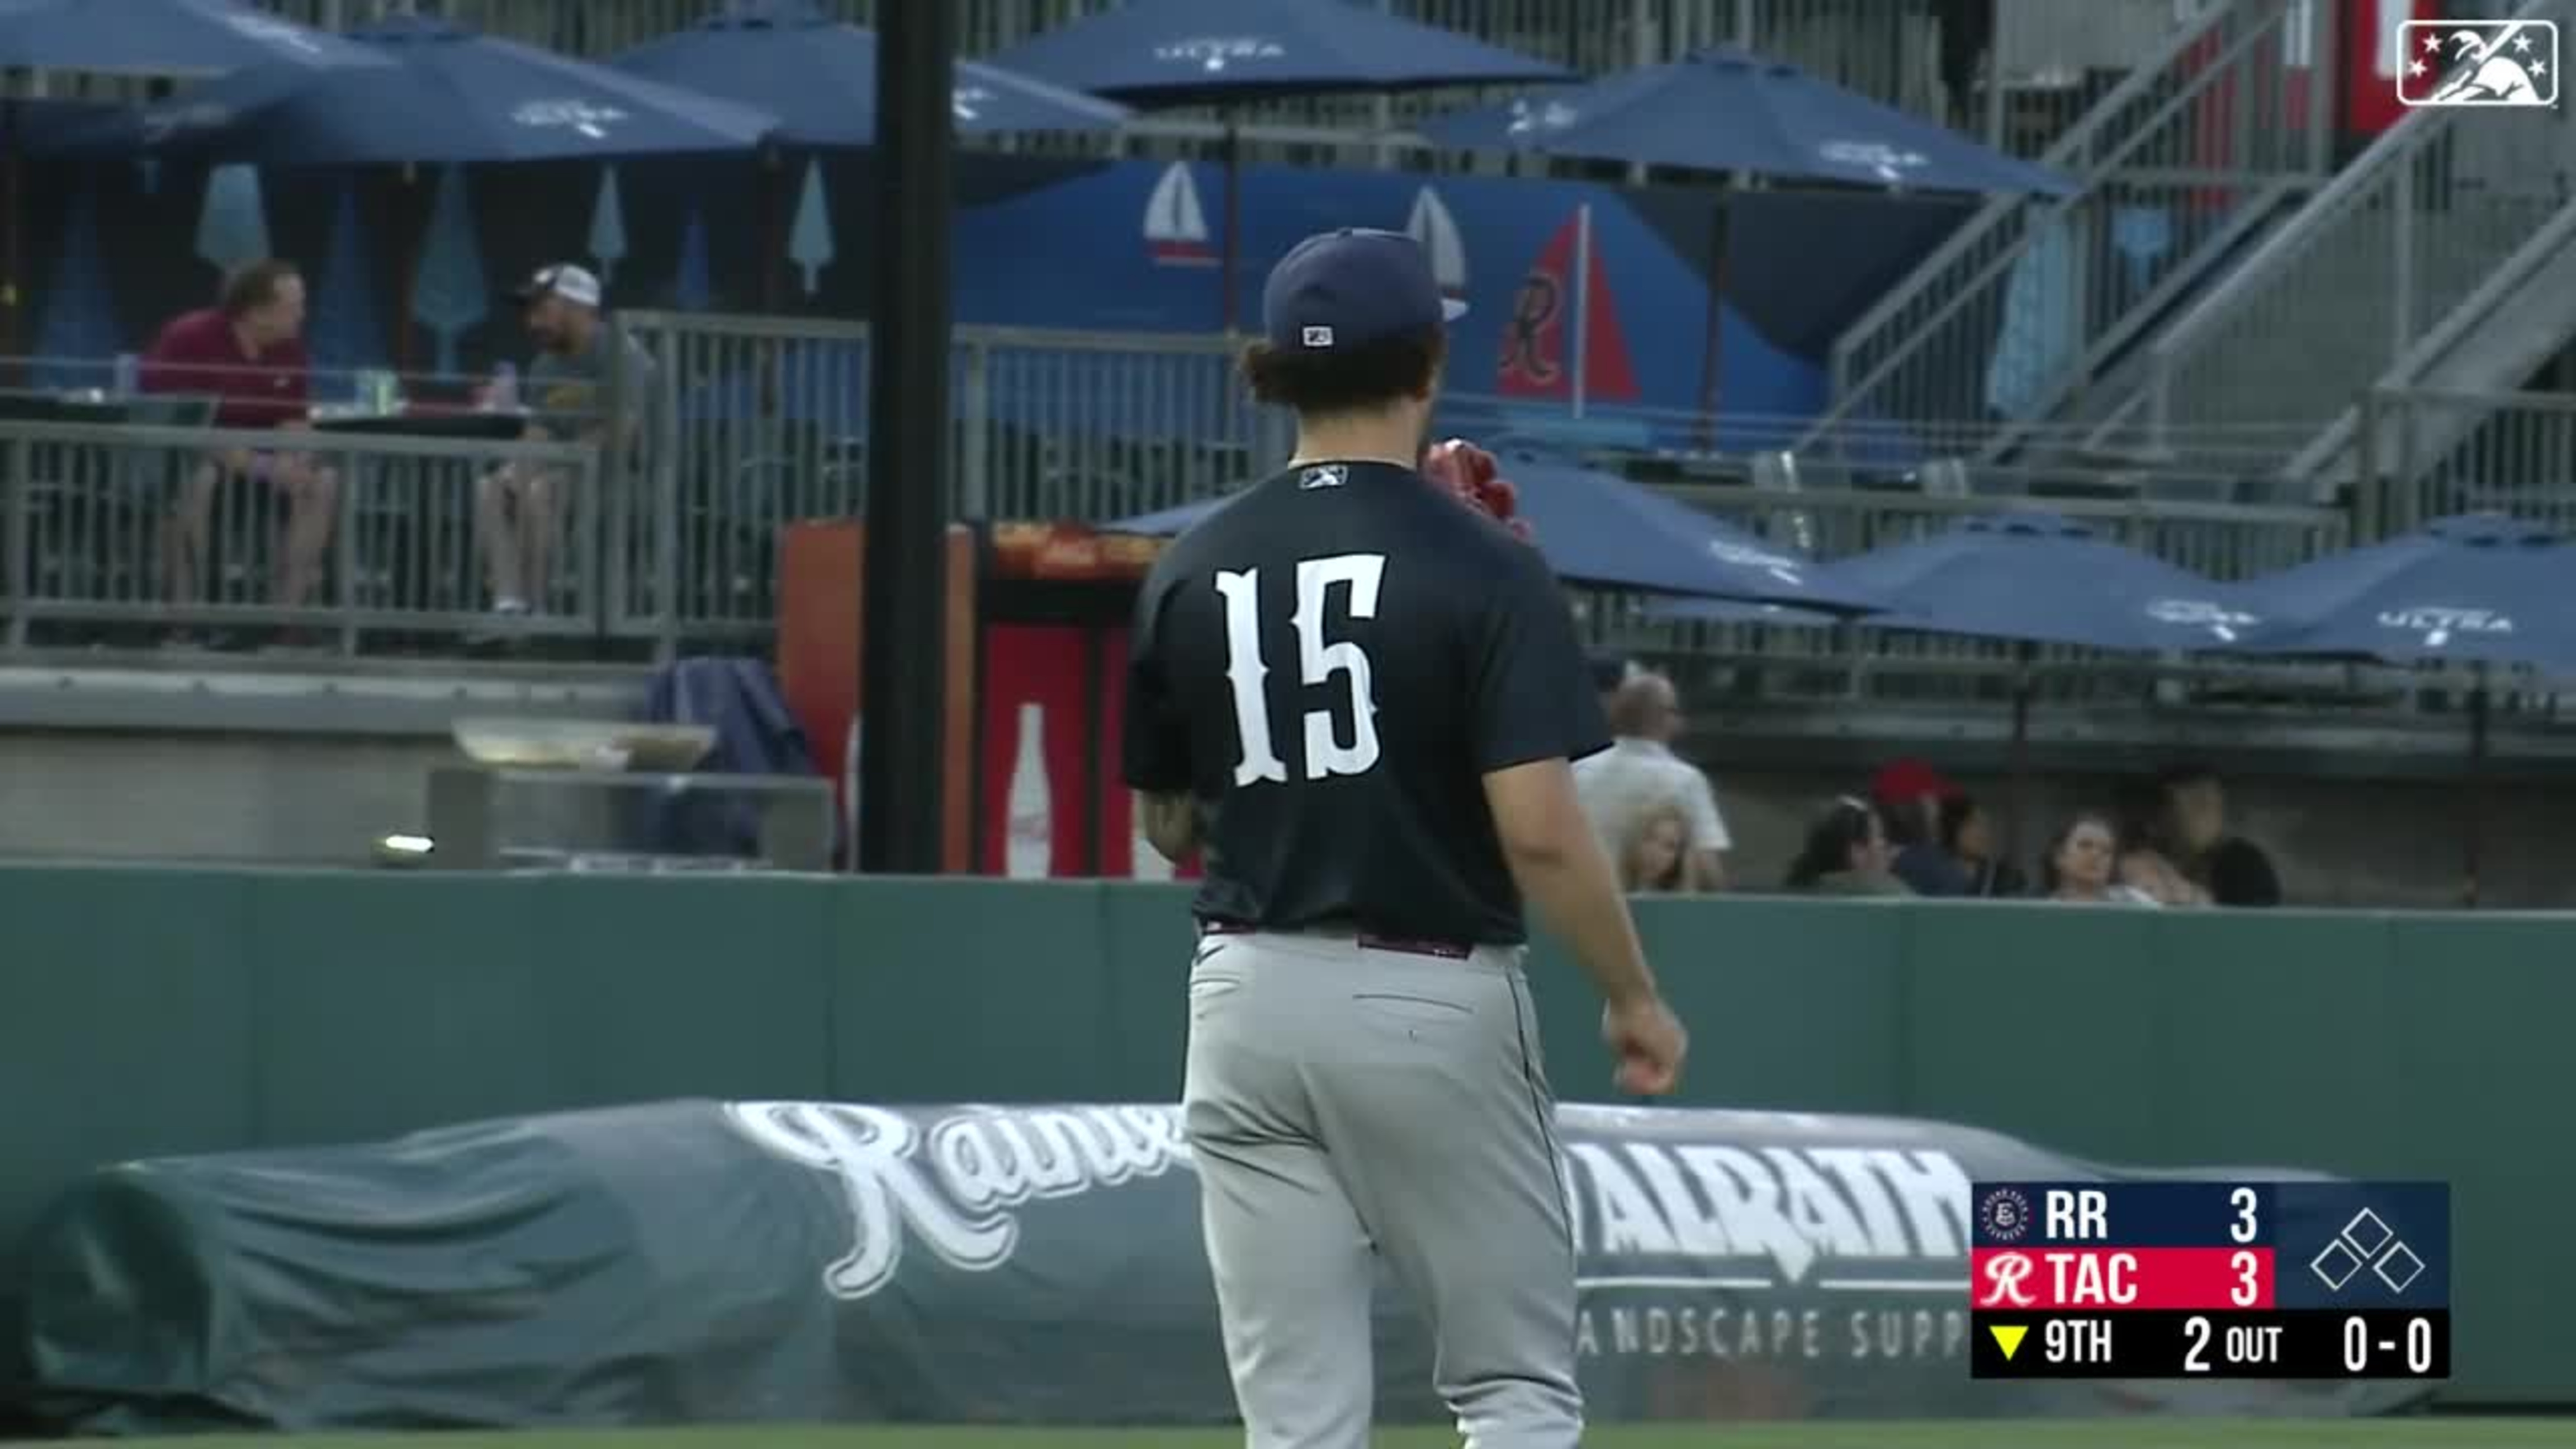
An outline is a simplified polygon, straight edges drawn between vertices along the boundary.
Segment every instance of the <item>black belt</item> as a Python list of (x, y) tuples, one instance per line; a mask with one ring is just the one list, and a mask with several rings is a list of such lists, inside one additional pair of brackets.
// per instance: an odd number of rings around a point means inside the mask
[[(1354, 933), (1355, 942), (1360, 948), (1452, 959), (1468, 959), (1476, 948), (1471, 944), (1429, 939), (1392, 936), (1361, 931)], [(1203, 934), (1222, 935), (1260, 934), (1265, 928), (1237, 921), (1203, 918), (1199, 922)], [(1310, 933), (1290, 930), (1277, 933), (1291, 935)]]

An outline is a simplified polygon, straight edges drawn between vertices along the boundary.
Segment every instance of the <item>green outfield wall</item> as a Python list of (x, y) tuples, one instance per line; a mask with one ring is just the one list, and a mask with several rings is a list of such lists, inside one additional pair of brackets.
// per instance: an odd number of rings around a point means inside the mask
[[(1111, 884), (201, 872), (102, 868), (0, 870), (0, 1284), (15, 1281), (6, 1251), (54, 1189), (87, 1165), (142, 1156), (367, 1139), (457, 1120), (674, 1096), (930, 1101), (1169, 1100), (1178, 1090), (1189, 930), (1182, 887)], [(2569, 1024), (2576, 1021), (2576, 917), (2161, 912), (1977, 903), (1743, 901), (1646, 901), (1639, 917), (1666, 985), (1696, 1037), (1687, 1102), (1775, 1109), (1909, 1114), (1985, 1125), (2079, 1157), (2135, 1164), (2242, 1162), (2454, 1183), (2457, 1399), (2576, 1402), (2564, 1314), (2576, 1296), (2576, 1158), (2556, 1109), (2571, 1099)], [(1611, 1095), (1589, 987), (1545, 950), (1533, 966), (1552, 1078), (1568, 1099)]]

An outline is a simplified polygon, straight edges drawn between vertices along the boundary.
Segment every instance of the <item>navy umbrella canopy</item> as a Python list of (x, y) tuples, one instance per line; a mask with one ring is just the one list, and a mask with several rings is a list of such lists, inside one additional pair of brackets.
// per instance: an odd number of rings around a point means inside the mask
[[(877, 40), (873, 32), (837, 21), (808, 0), (754, 0), (613, 57), (609, 64), (631, 74), (776, 113), (781, 122), (776, 141), (799, 146), (862, 147), (875, 144)], [(956, 62), (951, 109), (958, 134), (1113, 130), (1131, 114), (1117, 103), (997, 67), (961, 59)]]
[[(1939, 534), (1838, 560), (1821, 569), (1823, 579), (1880, 598), (1887, 610), (1863, 621), (1866, 626), (2118, 651), (2217, 649), (2235, 646), (2261, 621), (2236, 588), (2181, 569), (2151, 555), (2101, 538), (2079, 523), (2045, 511), (2027, 510), (1970, 518)], [(1691, 601), (1660, 604), (1655, 612), (1671, 617), (1741, 618)]]
[(1418, 127), (1432, 141), (1467, 149), (1516, 149), (1556, 155), (1714, 171), (1738, 171), (1777, 177), (1932, 190), (2065, 194), (2073, 183), (2052, 170), (2015, 159), (1955, 132), (1779, 63), (1731, 48), (1715, 48), (1679, 60), (1611, 75), (1584, 86), (1434, 118)]
[(369, 49), (327, 32), (307, 28), (233, 0), (0, 0), (0, 68), (169, 76), (209, 75), (280, 64), (311, 68), (384, 66), (387, 62)]
[(2468, 795), (2464, 825), (2464, 903), (2477, 903), (2482, 862), (2490, 723), (2488, 667), (2524, 665), (2576, 679), (2576, 543), (2538, 526), (2489, 512), (2439, 519), (2416, 533), (2317, 560), (2247, 582), (2244, 595), (2273, 621), (2247, 638), (2247, 651), (2284, 656), (2361, 658), (2394, 664), (2467, 663), (2479, 671), (2468, 693)]
[(1129, 4), (1050, 30), (990, 58), (992, 64), (1069, 88), (1149, 107), (1227, 103), (1280, 95), (1407, 90), (1466, 84), (1540, 84), (1572, 80), (1573, 72), (1469, 37), (1340, 0), (1135, 0)]
[[(1223, 106), (1289, 95), (1410, 91), (1452, 85), (1557, 83), (1577, 78), (1566, 69), (1460, 35), (1341, 0), (1134, 0), (1126, 5), (1072, 22), (989, 58), (995, 66), (1145, 108), (1196, 105)], [(1235, 131), (1225, 130), (1225, 188), (1219, 280), (1223, 324), (1230, 332), (1236, 323), (1240, 188)]]
[[(1873, 595), (1827, 579), (1811, 562), (1646, 487), (1614, 475), (1523, 456), (1502, 457), (1502, 474), (1518, 489), (1519, 515), (1529, 521), (1536, 545), (1558, 576), (1568, 582), (1615, 589), (1783, 604), (1830, 614), (1863, 613), (1881, 606)], [(1111, 531), (1174, 536), (1224, 506), (1232, 495), (1108, 524)]]
[(410, 163), (459, 164), (750, 150), (777, 124), (773, 115), (439, 22), (402, 18), (351, 35), (393, 62), (389, 68), (315, 73), (293, 66), (246, 69), (106, 120), (44, 138), (47, 151), (71, 154), (178, 153), (231, 162), (281, 167)]
[(2247, 582), (2242, 592), (2250, 607), (2272, 621), (2245, 639), (2246, 650), (2269, 654), (2368, 658), (2398, 664), (2453, 662), (2533, 666), (2576, 678), (2576, 544), (2544, 528), (2496, 514), (2469, 514), (2438, 520), (2416, 533), (2320, 559)]

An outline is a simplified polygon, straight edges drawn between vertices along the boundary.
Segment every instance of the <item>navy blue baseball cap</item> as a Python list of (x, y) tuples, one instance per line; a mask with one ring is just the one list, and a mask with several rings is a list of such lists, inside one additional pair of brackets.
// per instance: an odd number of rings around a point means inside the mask
[(1465, 303), (1444, 298), (1425, 250), (1410, 236), (1401, 232), (1348, 228), (1309, 237), (1288, 253), (1271, 271), (1264, 292), (1265, 333), (1270, 347), (1285, 352), (1314, 353), (1346, 350), (1390, 336), (1434, 330), (1466, 313)]

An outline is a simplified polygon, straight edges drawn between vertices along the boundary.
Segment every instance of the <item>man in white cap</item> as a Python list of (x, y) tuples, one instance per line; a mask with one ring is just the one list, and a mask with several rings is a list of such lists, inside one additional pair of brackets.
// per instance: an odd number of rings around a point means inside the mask
[[(521, 398), (527, 408), (526, 440), (603, 445), (608, 439), (611, 367), (600, 285), (594, 273), (570, 263), (542, 267), (512, 294), (524, 309), (524, 323), (537, 349), (526, 371)], [(514, 617), (544, 610), (552, 552), (567, 523), (569, 479), (556, 470), (511, 464), (498, 468), (478, 481), (475, 529), (497, 614)], [(629, 343), (621, 383), (631, 397), (644, 396), (649, 358)]]

